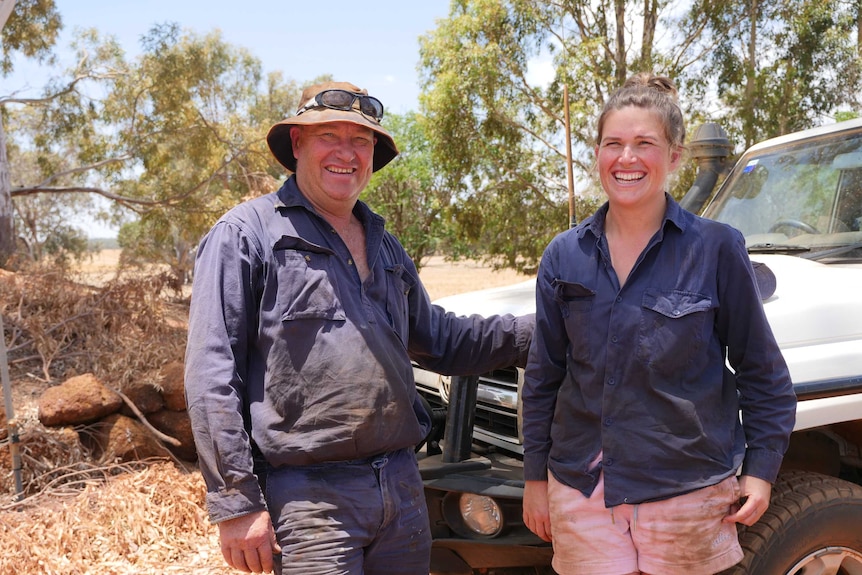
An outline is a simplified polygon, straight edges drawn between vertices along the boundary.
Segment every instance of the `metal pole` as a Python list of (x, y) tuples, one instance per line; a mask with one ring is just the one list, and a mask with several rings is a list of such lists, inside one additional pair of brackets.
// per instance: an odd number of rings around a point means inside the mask
[(0, 316), (0, 377), (2, 384), (5, 403), (5, 411), (7, 422), (9, 444), (16, 490), (17, 500), (21, 499), (23, 494), (22, 465), (19, 447), (19, 439), (16, 419), (14, 414), (8, 365), (7, 350), (5, 339), (5, 333), (1, 313)]
[[(19, 450), (19, 440), (17, 424), (14, 414), (8, 366), (7, 351), (5, 339), (5, 332), (2, 319), (2, 314), (0, 314), (0, 374), (5, 402), (5, 411), (7, 423), (9, 444), (16, 490), (16, 497), (20, 500), (23, 494), (22, 469), (21, 458)], [(15, 0), (0, 0), (0, 31), (4, 27), (14, 8)], [(5, 144), (3, 151), (5, 158)]]
[(564, 117), (566, 144), (567, 170), (568, 193), (569, 201), (569, 224), (570, 228), (576, 227), (577, 222), (575, 203), (573, 173), (573, 166), (571, 140), (570, 115), (569, 98), (567, 85), (564, 85)]
[(451, 380), (449, 405), (442, 445), (442, 462), (447, 463), (454, 463), (468, 460), (470, 458), (479, 378), (478, 376), (453, 376)]

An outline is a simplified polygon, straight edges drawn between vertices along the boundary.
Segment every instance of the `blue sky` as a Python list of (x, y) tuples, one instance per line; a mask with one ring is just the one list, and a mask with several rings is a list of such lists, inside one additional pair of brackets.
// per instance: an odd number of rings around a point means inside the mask
[[(139, 39), (156, 23), (174, 22), (203, 35), (218, 28), (228, 43), (244, 47), (262, 61), (265, 72), (281, 70), (286, 78), (304, 82), (322, 74), (330, 73), (337, 79), (351, 82), (366, 89), (381, 100), (388, 109), (400, 113), (418, 108), (418, 37), (436, 27), (436, 20), (448, 16), (449, 0), (391, 0), (364, 2), (340, 0), (312, 0), (280, 2), (269, 0), (234, 1), (222, 0), (149, 0), (132, 2), (119, 0), (54, 0), (64, 22), (64, 32), (57, 47), (66, 48), (75, 29), (94, 27), (103, 34), (113, 34), (129, 55), (140, 51)], [(47, 71), (19, 60), (14, 76), (3, 80), (2, 94), (28, 87), (37, 90), (42, 87)]]
[[(262, 62), (264, 72), (281, 70), (286, 78), (302, 83), (323, 74), (332, 74), (335, 79), (354, 83), (380, 99), (388, 111), (400, 113), (418, 109), (418, 37), (436, 28), (436, 20), (448, 17), (449, 0), (389, 0), (379, 1), (313, 0), (278, 2), (271, 0), (230, 1), (225, 0), (54, 0), (65, 25), (57, 46), (63, 66), (71, 63), (62, 61), (76, 28), (96, 28), (102, 35), (114, 35), (130, 57), (140, 52), (140, 39), (155, 24), (172, 22), (202, 35), (219, 28), (227, 42), (245, 48)], [(17, 59), (14, 74), (1, 80), (0, 95), (38, 96), (52, 70)], [(116, 232), (96, 222), (81, 221), (91, 237), (113, 236)]]

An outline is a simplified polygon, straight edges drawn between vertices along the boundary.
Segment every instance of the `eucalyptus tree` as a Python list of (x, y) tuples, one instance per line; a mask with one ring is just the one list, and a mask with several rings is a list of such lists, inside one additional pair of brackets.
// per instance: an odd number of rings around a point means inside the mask
[[(62, 22), (53, 0), (3, 0), (0, 10), (3, 19), (0, 23), (0, 77), (7, 77), (13, 70), (13, 59), (16, 54), (42, 62), (48, 62), (53, 58), (52, 48), (62, 27)], [(6, 146), (7, 140), (4, 126), (5, 104), (11, 99), (0, 94), (0, 266), (4, 265), (7, 259), (15, 251), (15, 240), (11, 194), (11, 184)]]
[(385, 217), (387, 229), (397, 236), (419, 269), (426, 259), (444, 246), (448, 246), (450, 252), (454, 251), (447, 211), (451, 204), (452, 190), (433, 164), (421, 115), (414, 112), (403, 114), (391, 114), (386, 116), (383, 121), (385, 127), (393, 137), (400, 151), (399, 155), (382, 171), (375, 173), (361, 197), (371, 208)]
[[(93, 209), (90, 194), (35, 194), (16, 194), (14, 201), (15, 236), (17, 241), (16, 256), (26, 261), (50, 261), (54, 263), (69, 263), (71, 259), (83, 257), (88, 247), (88, 235), (70, 222), (70, 214), (87, 212)], [(47, 173), (57, 173), (69, 171), (72, 166), (70, 162), (71, 154), (57, 154), (47, 158), (33, 150), (19, 145), (14, 137), (7, 141), (9, 174), (13, 176), (13, 187), (22, 182), (34, 182), (45, 181)], [(8, 110), (9, 125), (15, 127), (15, 135), (36, 134), (40, 131), (37, 125), (38, 115), (32, 107)], [(57, 180), (59, 184), (67, 184), (71, 179), (60, 176)]]
[(242, 199), (275, 189), (282, 172), (268, 152), (264, 141), (267, 127), (294, 109), (299, 88), (276, 72), (264, 77), (260, 62), (245, 50), (226, 43), (218, 31), (202, 36), (183, 31), (175, 24), (155, 25), (142, 40), (142, 54), (130, 60), (111, 37), (103, 38), (94, 29), (80, 32), (73, 45), (77, 62), (88, 63), (87, 76), (74, 69), (56, 85), (69, 87), (62, 95), (33, 104), (38, 117), (25, 137), (28, 152), (37, 156), (42, 176), (12, 188), (11, 196), (89, 194), (109, 199), (111, 216), (118, 225), (133, 220), (122, 227), (118, 238), (124, 250), (124, 262), (168, 263), (180, 281), (189, 275), (194, 246), (218, 216)]
[(217, 31), (201, 36), (179, 30), (175, 25), (155, 26), (143, 41), (144, 51), (129, 73), (113, 84), (104, 104), (104, 117), (113, 129), (102, 141), (114, 155), (125, 154), (131, 158), (119, 171), (102, 173), (112, 189), (125, 198), (135, 198), (139, 203), (129, 206), (137, 213), (136, 221), (120, 230), (119, 239), (127, 260), (160, 261), (170, 264), (180, 280), (189, 276), (194, 248), (203, 234), (223, 212), (245, 198), (274, 190), (281, 175), (265, 144), (266, 128), (293, 109), (299, 88), (276, 73), (264, 78), (259, 61), (245, 50), (225, 43)]
[[(566, 167), (567, 148), (563, 94), (568, 93), (577, 214), (582, 217), (602, 200), (591, 181), (593, 133), (596, 115), (607, 96), (633, 71), (652, 70), (679, 77), (687, 64), (701, 56), (696, 45), (697, 29), (686, 30), (673, 26), (675, 19), (666, 0), (626, 1), (453, 0), (449, 16), (419, 42), (424, 90), (419, 102), (429, 121), (429, 137), (437, 165), (444, 171), (458, 198), (456, 213), (462, 234), (475, 239), (489, 258), (523, 270), (534, 267), (550, 237), (568, 227), (569, 188)], [(537, 63), (543, 63), (550, 71), (545, 79), (536, 78)]]
[(715, 49), (710, 52), (703, 68), (703, 76), (717, 79), (716, 90), (722, 106), (715, 113), (722, 123), (747, 146), (759, 140), (810, 127), (842, 110), (847, 111), (857, 108), (860, 88), (860, 22), (862, 7), (857, 1), (783, 0), (748, 0), (744, 2), (715, 3), (711, 0), (695, 1), (692, 12), (702, 9), (709, 15), (704, 37), (715, 44)]
[[(428, 136), (434, 160), (455, 192), (457, 224), (461, 234), (473, 238), (488, 258), (524, 269), (534, 265), (551, 236), (568, 226), (566, 152), (571, 144), (578, 218), (588, 214), (602, 198), (592, 177), (595, 120), (608, 95), (634, 72), (649, 71), (670, 76), (677, 82), (688, 123), (692, 128), (709, 117), (729, 121), (727, 129), (736, 135), (740, 125), (761, 126), (758, 137), (798, 127), (834, 110), (858, 91), (856, 59), (850, 57), (848, 39), (856, 39), (847, 16), (829, 15), (830, 8), (839, 5), (845, 14), (855, 14), (855, 4), (814, 0), (637, 0), (452, 0), (448, 18), (438, 21), (438, 27), (420, 39), (421, 109), (428, 119)], [(758, 41), (750, 51), (741, 52), (740, 44), (752, 26), (771, 41)], [(744, 74), (745, 62), (775, 62), (753, 76)], [(563, 94), (568, 94), (571, 139), (566, 141)], [(688, 166), (673, 194), (680, 198), (692, 169)], [(770, 5), (749, 24), (748, 15), (756, 4)]]

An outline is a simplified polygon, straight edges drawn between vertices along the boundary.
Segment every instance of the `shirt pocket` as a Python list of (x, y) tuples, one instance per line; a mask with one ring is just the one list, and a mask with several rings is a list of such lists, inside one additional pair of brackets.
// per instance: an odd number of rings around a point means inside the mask
[(274, 244), (273, 251), (276, 267), (275, 271), (278, 283), (276, 300), (280, 310), (282, 321), (314, 319), (345, 321), (346, 315), (333, 283), (334, 273), (331, 269), (333, 252), (325, 247), (310, 243), (301, 238), (284, 236)]
[(595, 300), (596, 291), (583, 284), (556, 279), (553, 281), (554, 298), (559, 307), (570, 343), (570, 354), (576, 361), (587, 361), (590, 356), (590, 342), (589, 337), (592, 311)]
[(385, 268), (387, 283), (387, 295), (386, 308), (388, 321), (406, 348), (409, 338), (409, 295), (416, 285), (416, 279), (406, 272), (406, 268), (399, 263)]
[(712, 299), (705, 295), (678, 290), (669, 290), (647, 289), (642, 297), (642, 314), (638, 345), (638, 358), (649, 370), (669, 379), (681, 377), (692, 358), (701, 353), (704, 343), (707, 318), (711, 317)]

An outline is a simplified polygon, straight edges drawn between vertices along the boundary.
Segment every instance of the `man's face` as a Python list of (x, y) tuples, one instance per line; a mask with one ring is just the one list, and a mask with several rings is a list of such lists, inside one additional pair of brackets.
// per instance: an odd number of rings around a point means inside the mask
[(373, 170), (373, 152), (376, 139), (371, 129), (346, 122), (325, 123), (291, 127), (290, 133), (294, 155), (297, 161), (296, 177), (300, 188), (316, 207), (329, 211), (337, 212), (336, 206), (348, 204), (352, 206), (369, 181)]

